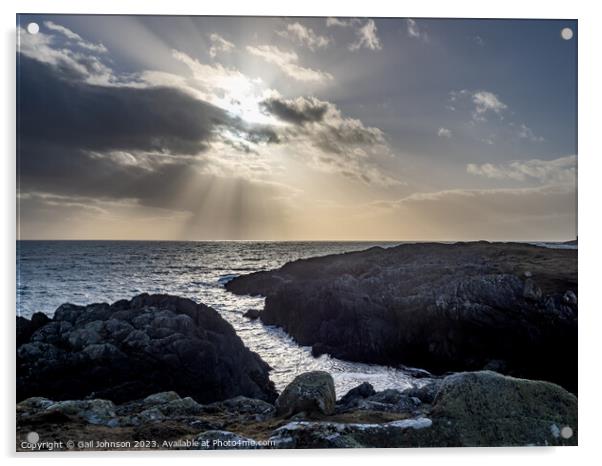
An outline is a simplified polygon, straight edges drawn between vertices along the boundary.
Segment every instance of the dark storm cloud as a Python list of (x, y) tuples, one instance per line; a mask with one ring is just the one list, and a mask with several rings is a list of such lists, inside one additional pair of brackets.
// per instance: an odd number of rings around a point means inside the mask
[(300, 98), (293, 100), (284, 99), (279, 96), (274, 96), (264, 100), (260, 104), (262, 109), (282, 120), (296, 125), (300, 125), (310, 122), (318, 122), (323, 120), (329, 107), (328, 103), (314, 98)]
[[(251, 142), (275, 142), (279, 139), (270, 128), (250, 125), (228, 115), (225, 111), (176, 89), (167, 87), (103, 86), (86, 83), (70, 68), (45, 63), (21, 54), (19, 58), (18, 120), (19, 170), (22, 192), (34, 191), (95, 196), (110, 198), (131, 198), (150, 203), (168, 203), (177, 194), (184, 179), (189, 179), (193, 170), (191, 165), (202, 166), (204, 158), (194, 156), (204, 151), (220, 132), (226, 130)], [(136, 164), (136, 153), (157, 153), (158, 164)], [(125, 152), (131, 160), (124, 164), (111, 154)]]
[(204, 150), (216, 126), (232, 124), (225, 112), (205, 102), (195, 99), (176, 89), (164, 87), (148, 88), (103, 86), (92, 85), (76, 79), (53, 66), (22, 56), (20, 60), (19, 129), (22, 140), (58, 145), (85, 150), (132, 150), (155, 151), (177, 154), (191, 154)]
[(288, 128), (285, 134), (307, 137), (312, 143), (326, 152), (335, 153), (347, 152), (357, 147), (378, 145), (385, 143), (382, 131), (377, 128), (367, 127), (359, 120), (343, 116), (338, 108), (330, 102), (320, 100), (314, 97), (299, 97), (295, 99), (286, 99), (277, 95), (263, 100), (260, 104), (264, 111), (287, 123), (291, 124), (297, 128)]

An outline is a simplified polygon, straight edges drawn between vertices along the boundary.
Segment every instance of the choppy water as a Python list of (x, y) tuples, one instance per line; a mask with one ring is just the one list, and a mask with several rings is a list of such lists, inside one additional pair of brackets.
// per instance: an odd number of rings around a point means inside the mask
[(112, 302), (141, 293), (168, 293), (191, 298), (213, 307), (232, 324), (248, 348), (256, 352), (273, 368), (270, 376), (280, 391), (298, 374), (310, 370), (326, 370), (334, 376), (338, 396), (366, 380), (378, 390), (386, 388), (402, 388), (423, 383), (400, 370), (381, 366), (347, 362), (324, 355), (319, 358), (313, 358), (309, 347), (300, 347), (280, 329), (263, 325), (260, 321), (252, 321), (241, 316), (248, 308), (263, 308), (263, 298), (238, 296), (226, 291), (222, 284), (233, 276), (280, 267), (287, 262), (301, 258), (365, 249), (374, 245), (391, 246), (395, 243), (315, 242), (148, 242), (114, 241), (18, 241), (17, 246), (17, 314), (27, 317), (38, 310), (51, 316), (61, 303), (89, 304), (95, 302)]

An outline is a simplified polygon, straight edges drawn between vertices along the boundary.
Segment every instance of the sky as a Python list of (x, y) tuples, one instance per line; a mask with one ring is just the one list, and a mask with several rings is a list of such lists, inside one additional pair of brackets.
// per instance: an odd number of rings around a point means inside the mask
[[(573, 20), (480, 20), (401, 18), (314, 18), (36, 15), (17, 17), (17, 167), (18, 239), (259, 240), (484, 240), (559, 241), (576, 238), (577, 100), (577, 22)], [(31, 22), (40, 27), (34, 35), (27, 30)]]

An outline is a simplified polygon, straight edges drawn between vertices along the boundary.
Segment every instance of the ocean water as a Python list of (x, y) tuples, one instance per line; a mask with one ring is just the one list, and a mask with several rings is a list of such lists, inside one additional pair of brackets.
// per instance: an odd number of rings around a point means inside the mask
[(234, 295), (226, 291), (223, 284), (234, 276), (280, 267), (287, 262), (301, 258), (366, 249), (375, 245), (389, 247), (400, 243), (342, 242), (156, 242), (121, 241), (17, 241), (17, 315), (28, 317), (35, 312), (43, 312), (51, 316), (59, 305), (66, 302), (85, 305), (95, 302), (112, 302), (141, 293), (167, 293), (187, 297), (215, 308), (228, 321), (232, 324), (247, 347), (256, 352), (273, 368), (270, 377), (280, 392), (297, 374), (311, 370), (325, 370), (333, 374), (338, 397), (366, 380), (378, 390), (389, 388), (405, 388), (426, 383), (425, 379), (415, 379), (401, 369), (343, 361), (324, 355), (314, 358), (309, 347), (301, 347), (281, 330), (243, 317), (243, 313), (250, 308), (263, 308), (263, 298)]

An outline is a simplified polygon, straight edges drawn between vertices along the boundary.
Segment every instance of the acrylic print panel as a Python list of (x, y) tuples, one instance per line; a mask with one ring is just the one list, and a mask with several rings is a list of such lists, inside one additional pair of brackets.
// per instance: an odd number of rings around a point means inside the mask
[(573, 20), (478, 20), (472, 19), (102, 16), (25, 14), (17, 17), (18, 238), (17, 243), (17, 450), (149, 450), (575, 445), (577, 441), (577, 363), (576, 98), (577, 22)]

